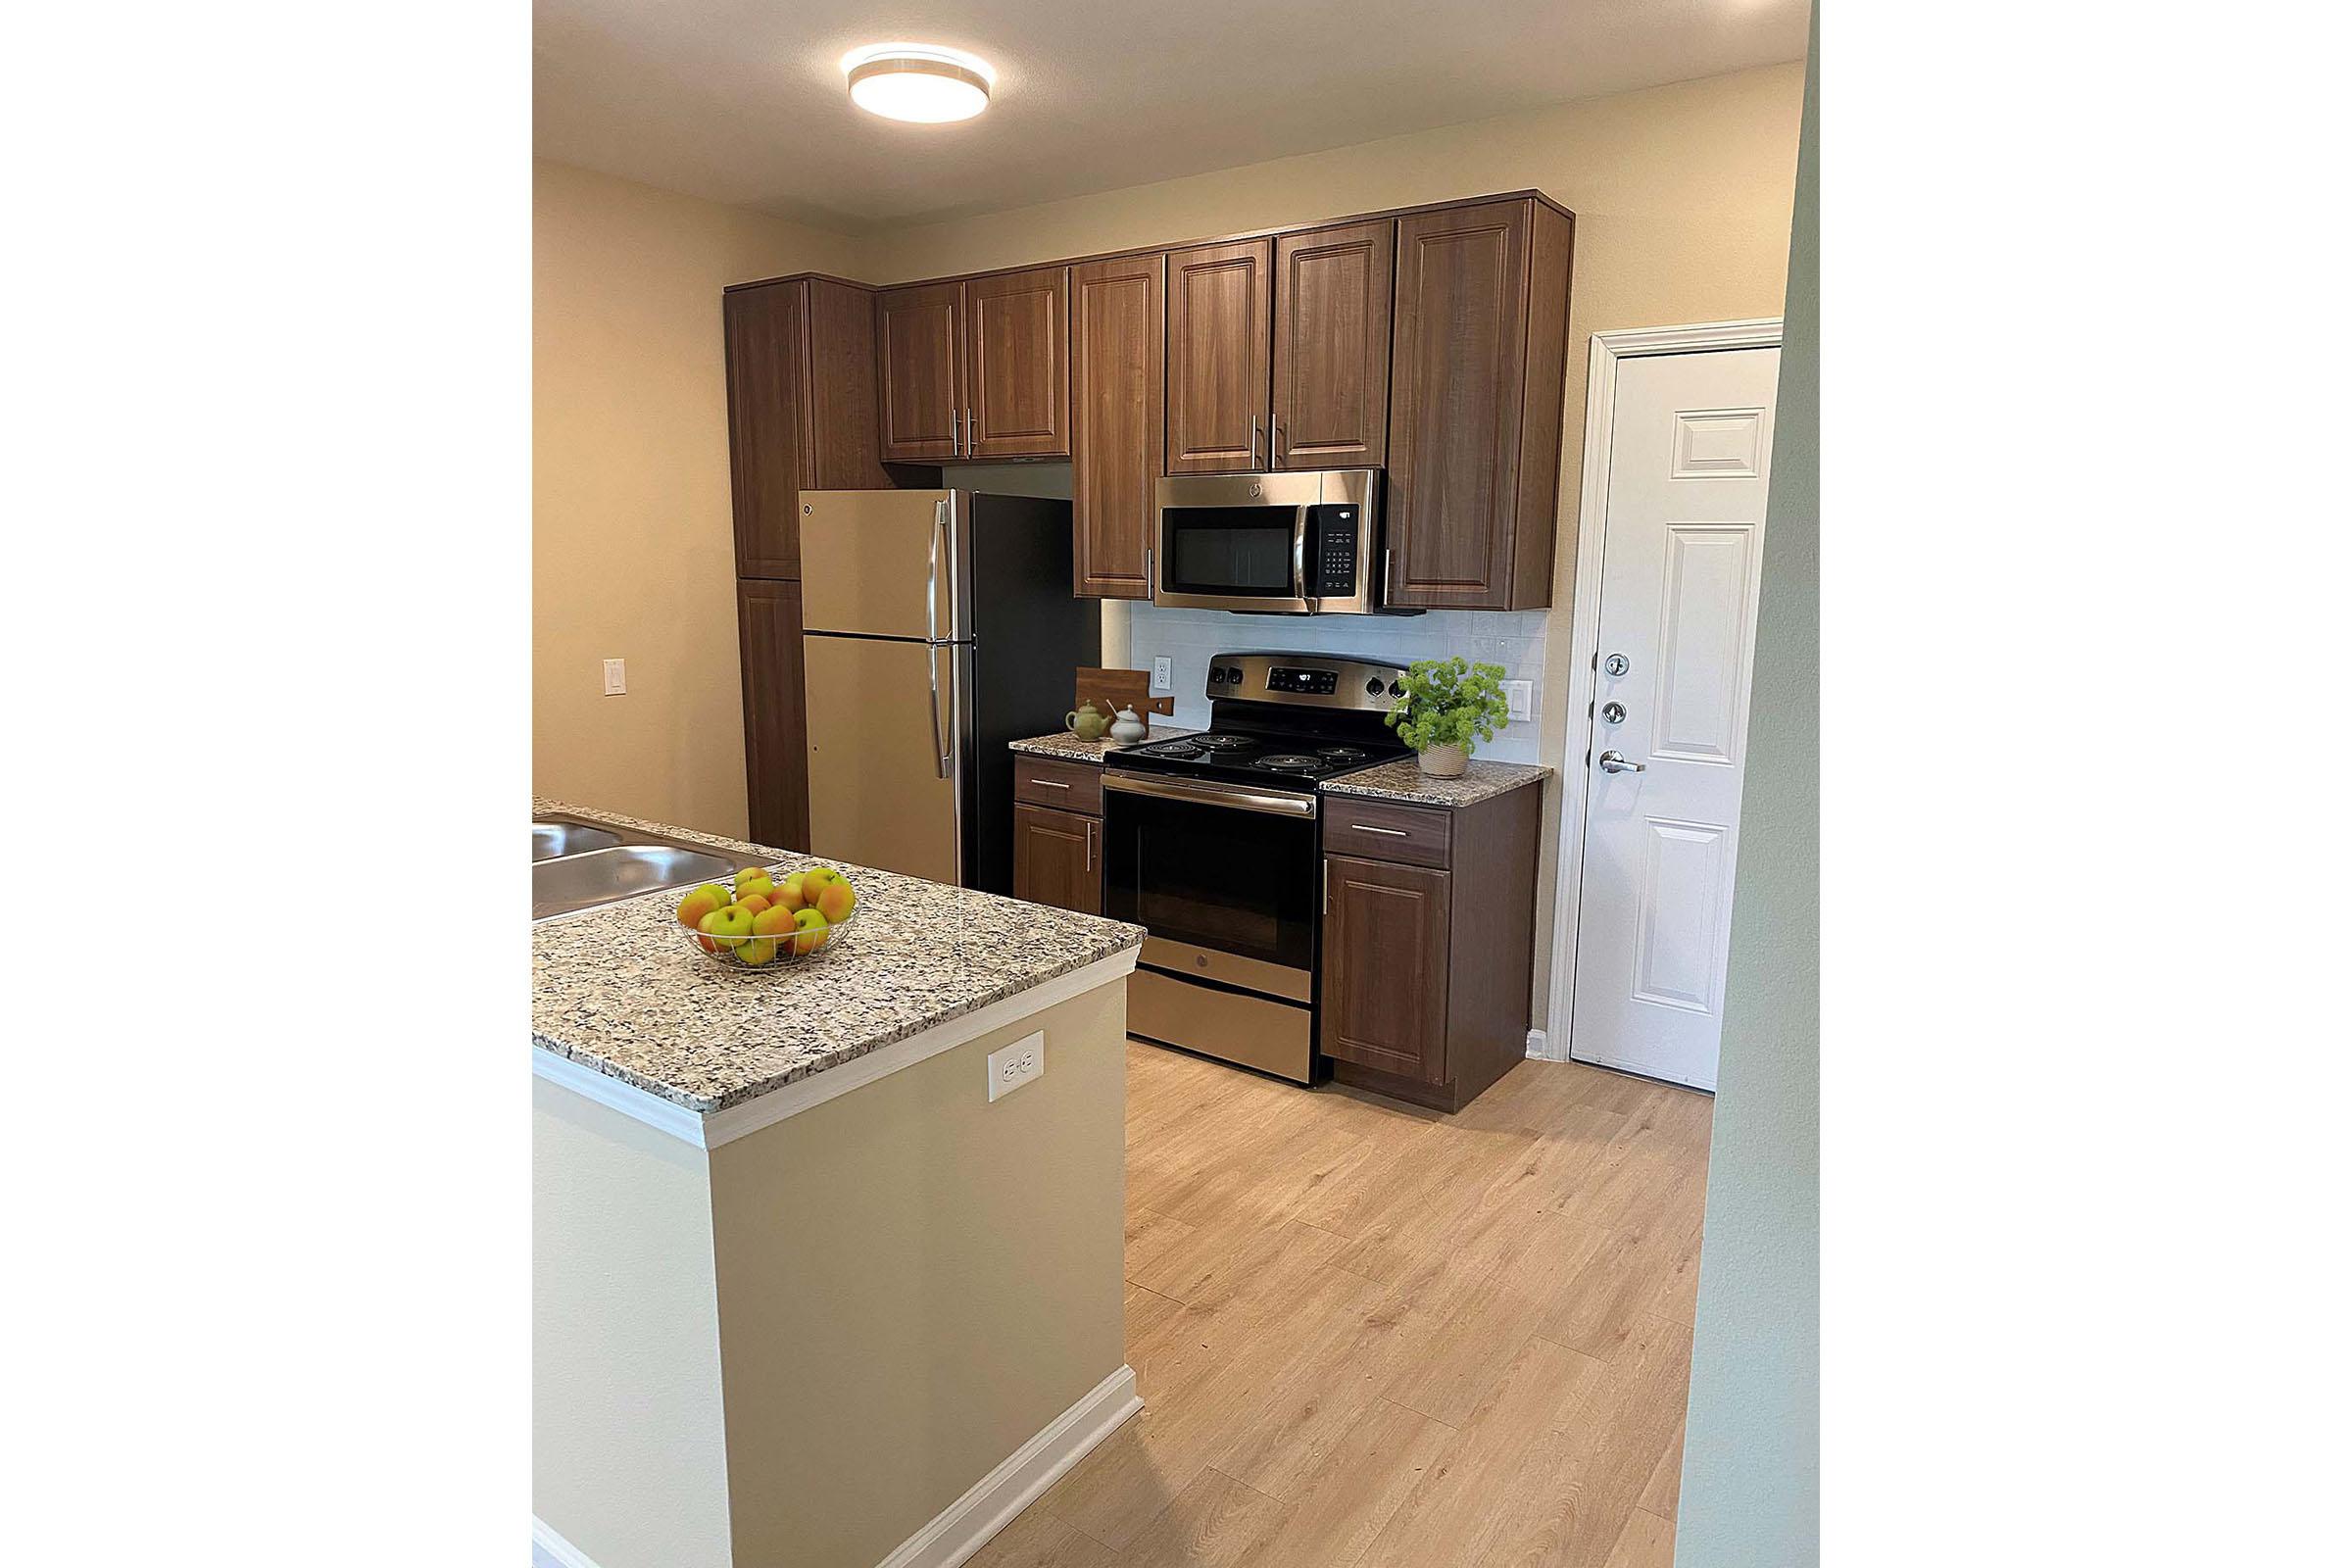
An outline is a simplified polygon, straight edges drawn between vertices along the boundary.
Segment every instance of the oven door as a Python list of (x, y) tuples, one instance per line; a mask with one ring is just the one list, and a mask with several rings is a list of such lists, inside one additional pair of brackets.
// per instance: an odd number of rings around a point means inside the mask
[(1173, 973), (1304, 1004), (1312, 1003), (1317, 884), (1316, 797), (1110, 770), (1104, 775), (1105, 913), (1148, 928), (1142, 962)]
[(1152, 600), (1175, 607), (1306, 613), (1314, 608), (1307, 597), (1306, 557), (1310, 509), (1321, 500), (1319, 473), (1189, 475), (1159, 479), (1156, 486), (1158, 512), (1152, 559)]

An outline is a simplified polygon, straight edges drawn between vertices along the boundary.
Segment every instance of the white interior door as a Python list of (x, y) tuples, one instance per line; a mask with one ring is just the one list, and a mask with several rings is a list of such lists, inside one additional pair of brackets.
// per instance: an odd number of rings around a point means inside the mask
[(1779, 349), (1756, 348), (1632, 358), (1620, 364), (1612, 413), (1592, 736), (1590, 754), (1570, 1046), (1572, 1056), (1712, 1090), (1716, 1081), (1746, 725)]

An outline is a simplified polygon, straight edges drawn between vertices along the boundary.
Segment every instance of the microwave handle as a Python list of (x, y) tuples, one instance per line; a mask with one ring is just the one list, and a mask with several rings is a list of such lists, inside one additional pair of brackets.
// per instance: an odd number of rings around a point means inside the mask
[(1303, 604), (1307, 603), (1305, 562), (1307, 536), (1313, 510), (1303, 505), (1297, 510), (1292, 553), (1293, 584), (1292, 597)]

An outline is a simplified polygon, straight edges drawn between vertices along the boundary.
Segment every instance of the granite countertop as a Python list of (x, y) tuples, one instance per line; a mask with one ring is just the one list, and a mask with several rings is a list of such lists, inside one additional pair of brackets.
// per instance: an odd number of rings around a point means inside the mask
[(1416, 759), (1409, 758), (1330, 779), (1319, 785), (1323, 794), (1383, 799), (1418, 805), (1456, 808), (1470, 807), (1528, 785), (1539, 784), (1553, 773), (1551, 767), (1471, 759), (1463, 775), (1452, 779), (1423, 775)]
[[(1422, 775), (1416, 759), (1408, 758), (1320, 782), (1322, 794), (1365, 797), (1446, 808), (1466, 808), (1550, 777), (1554, 769), (1544, 765), (1511, 763), (1472, 759), (1463, 777), (1446, 779)], [(1065, 733), (1010, 742), (1013, 751), (1084, 762), (1102, 762), (1105, 753), (1119, 743), (1086, 741)], [(1149, 738), (1154, 742), (1200, 732), (1194, 729), (1153, 727)]]
[(537, 798), (532, 810), (705, 846), (738, 860), (791, 871), (825, 862), (842, 868), (860, 896), (858, 917), (834, 953), (761, 972), (734, 972), (710, 963), (679, 936), (673, 911), (683, 888), (645, 894), (533, 926), (532, 1045), (707, 1115), (749, 1101), (1140, 945), (1142, 927)]
[[(1094, 741), (1088, 741), (1066, 731), (1009, 742), (1007, 747), (1014, 752), (1075, 761), (1101, 763), (1108, 750), (1128, 744), (1142, 745), (1148, 742), (1125, 743), (1104, 738)], [(1155, 724), (1151, 726), (1147, 740), (1152, 743), (1200, 733), (1196, 728)]]

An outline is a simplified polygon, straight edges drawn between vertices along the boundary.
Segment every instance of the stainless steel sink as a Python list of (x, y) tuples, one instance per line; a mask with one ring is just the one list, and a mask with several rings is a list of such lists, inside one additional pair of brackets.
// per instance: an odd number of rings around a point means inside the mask
[(735, 861), (709, 853), (671, 846), (630, 844), (612, 847), (536, 861), (533, 866), (533, 921), (653, 891), (731, 878), (737, 869)]
[(620, 836), (609, 830), (585, 824), (561, 821), (533, 821), (532, 826), (532, 858), (534, 861), (548, 860), (614, 847), (622, 842)]

